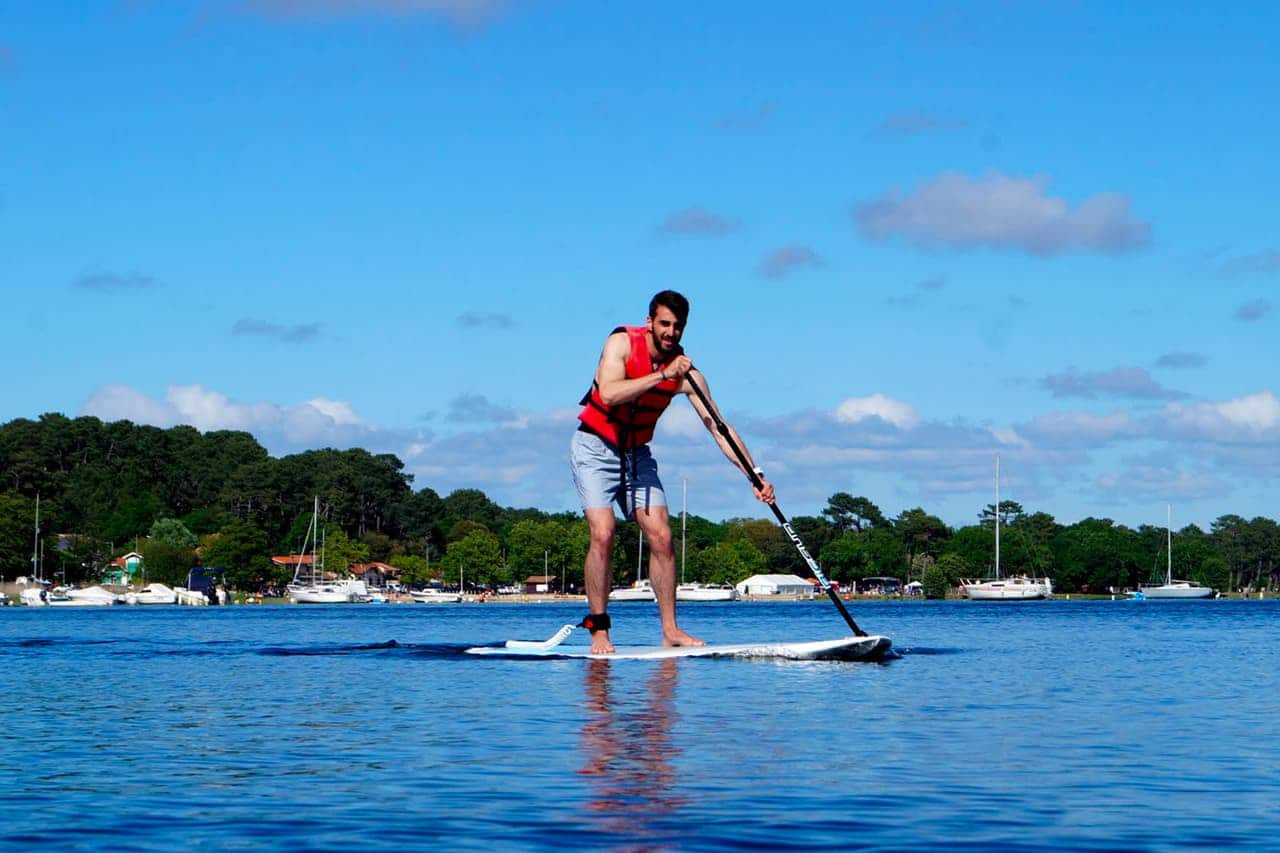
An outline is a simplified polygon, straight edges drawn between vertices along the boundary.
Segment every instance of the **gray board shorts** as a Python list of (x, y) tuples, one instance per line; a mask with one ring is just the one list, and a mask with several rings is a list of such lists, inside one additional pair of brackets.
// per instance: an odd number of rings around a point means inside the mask
[[(647, 444), (621, 453), (593, 432), (581, 429), (574, 431), (570, 449), (570, 462), (574, 481), (583, 510), (617, 505), (625, 517), (630, 517), (637, 507), (667, 507), (665, 495), (658, 473), (657, 465)], [(622, 467), (626, 465), (626, 502), (623, 504)]]

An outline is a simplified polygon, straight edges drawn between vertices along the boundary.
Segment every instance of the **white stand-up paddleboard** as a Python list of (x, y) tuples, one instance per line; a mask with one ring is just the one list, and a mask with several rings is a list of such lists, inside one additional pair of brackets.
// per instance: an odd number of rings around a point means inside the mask
[(574, 626), (566, 626), (548, 641), (509, 641), (503, 645), (472, 647), (464, 651), (469, 654), (510, 657), (579, 658), (623, 660), (646, 660), (689, 657), (754, 658), (789, 660), (835, 660), (848, 661), (876, 659), (882, 657), (891, 648), (891, 639), (881, 636), (845, 637), (837, 639), (801, 642), (765, 642), (668, 647), (660, 646), (617, 646), (613, 654), (592, 654), (588, 646), (560, 646)]

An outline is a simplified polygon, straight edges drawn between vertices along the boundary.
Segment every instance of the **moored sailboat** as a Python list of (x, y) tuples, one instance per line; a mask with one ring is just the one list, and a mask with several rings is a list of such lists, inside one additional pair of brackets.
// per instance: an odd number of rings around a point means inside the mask
[(733, 586), (726, 584), (707, 584), (695, 582), (685, 582), (686, 549), (687, 543), (687, 480), (683, 480), (682, 485), (681, 539), (681, 581), (676, 588), (676, 600), (684, 602), (709, 601), (732, 601), (738, 598), (737, 590)]
[(1052, 583), (1049, 577), (1036, 578), (1025, 575), (1014, 575), (1003, 579), (1000, 569), (1000, 517), (999, 458), (997, 453), (996, 460), (994, 522), (995, 537), (994, 558), (994, 578), (975, 580), (963, 580), (961, 584), (965, 595), (971, 600), (992, 601), (1017, 601), (1040, 600), (1052, 598)]
[(1166, 549), (1167, 559), (1165, 580), (1163, 584), (1140, 585), (1138, 591), (1133, 594), (1136, 599), (1145, 600), (1194, 600), (1211, 598), (1216, 595), (1215, 590), (1193, 581), (1173, 579), (1172, 573), (1171, 504), (1167, 508), (1167, 521), (1166, 528), (1167, 538)]
[[(335, 603), (348, 603), (359, 600), (358, 591), (348, 581), (328, 581), (324, 580), (323, 549), (317, 547), (320, 531), (318, 520), (318, 496), (314, 498), (313, 517), (304, 540), (303, 548), (296, 561), (293, 581), (287, 587), (289, 597), (296, 603), (312, 604)], [(308, 543), (312, 549), (309, 558), (306, 552)]]
[(643, 532), (639, 536), (637, 567), (637, 580), (630, 587), (621, 587), (612, 589), (608, 596), (608, 601), (656, 601), (656, 596), (648, 579), (643, 578)]

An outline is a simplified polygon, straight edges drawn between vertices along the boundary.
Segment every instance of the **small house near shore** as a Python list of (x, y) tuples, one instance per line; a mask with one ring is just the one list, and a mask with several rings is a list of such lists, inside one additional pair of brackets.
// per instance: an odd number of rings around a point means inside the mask
[(134, 577), (142, 573), (143, 555), (137, 552), (130, 552), (111, 560), (103, 574), (103, 583), (110, 585), (130, 585)]
[(525, 578), (523, 582), (524, 592), (528, 594), (548, 593), (553, 591), (557, 580), (556, 576), (550, 575), (533, 575)]
[(351, 565), (350, 570), (356, 579), (364, 581), (368, 588), (384, 588), (392, 581), (399, 580), (399, 568), (386, 563), (374, 561), (367, 563), (356, 563)]

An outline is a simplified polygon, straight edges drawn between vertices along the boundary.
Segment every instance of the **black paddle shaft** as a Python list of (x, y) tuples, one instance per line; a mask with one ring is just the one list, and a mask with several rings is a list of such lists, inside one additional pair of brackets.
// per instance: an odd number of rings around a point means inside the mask
[[(862, 637), (868, 636), (856, 623), (814, 558), (810, 554), (802, 541), (776, 503), (769, 503), (770, 507), (778, 521), (824, 590), (835, 605), (855, 636)], [(748, 476), (754, 488), (759, 489), (763, 487), (763, 483), (739, 446), (733, 439), (727, 426), (720, 417), (717, 411), (698, 384), (690, 375), (686, 374), (685, 378), (712, 418), (718, 433), (725, 439)]]

